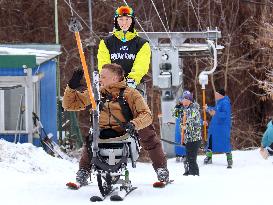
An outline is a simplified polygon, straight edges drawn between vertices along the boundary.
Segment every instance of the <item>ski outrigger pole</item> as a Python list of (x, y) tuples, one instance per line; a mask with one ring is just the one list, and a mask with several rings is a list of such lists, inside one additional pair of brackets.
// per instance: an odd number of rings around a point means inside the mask
[(92, 107), (92, 109), (96, 109), (97, 107), (97, 105), (95, 101), (91, 84), (90, 77), (88, 70), (88, 69), (85, 56), (83, 51), (82, 44), (79, 31), (81, 31), (83, 28), (79, 21), (78, 21), (76, 17), (72, 17), (70, 21), (69, 28), (69, 30), (75, 33), (75, 36), (77, 44), (80, 57), (84, 73), (85, 81), (86, 79), (87, 88), (90, 100)]
[(99, 75), (97, 71), (94, 71), (93, 76), (93, 83), (95, 91), (94, 93), (93, 91), (92, 86), (88, 69), (85, 56), (83, 50), (82, 44), (79, 31), (80, 32), (83, 28), (77, 18), (72, 16), (69, 25), (69, 31), (74, 32), (77, 44), (80, 57), (84, 73), (84, 76), (86, 81), (88, 94), (89, 94), (89, 97), (91, 104), (92, 125), (93, 124), (92, 129), (90, 129), (90, 133), (92, 137), (91, 141), (93, 142), (93, 157), (95, 157), (98, 150), (99, 125), (99, 107), (97, 106), (97, 102), (98, 104), (100, 99), (99, 92)]

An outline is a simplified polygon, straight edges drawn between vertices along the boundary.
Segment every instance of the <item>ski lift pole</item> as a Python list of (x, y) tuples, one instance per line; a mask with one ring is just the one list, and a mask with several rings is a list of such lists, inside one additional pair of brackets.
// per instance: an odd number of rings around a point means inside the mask
[[(203, 103), (203, 107), (205, 107), (206, 103), (205, 89), (202, 89), (202, 93)], [(203, 127), (204, 125), (204, 140), (207, 141), (207, 125), (204, 123)], [(206, 110), (204, 108), (203, 110), (204, 122), (206, 122), (207, 120), (206, 114)]]
[[(209, 84), (208, 83), (208, 75), (212, 74), (216, 69), (217, 65), (217, 51), (214, 42), (210, 40), (207, 40), (208, 46), (208, 50), (212, 52), (214, 61), (213, 68), (209, 71), (202, 71), (199, 75), (199, 83), (201, 84), (202, 88), (202, 94), (203, 108), (207, 105), (206, 104), (205, 97), (206, 99), (205, 90), (205, 85)], [(207, 128), (206, 130), (207, 125), (205, 123), (204, 126), (204, 141), (207, 141)], [(207, 110), (203, 109), (203, 115), (204, 121), (206, 121), (206, 111)]]
[[(202, 94), (203, 110), (203, 121), (205, 122), (207, 121), (206, 110), (205, 111), (206, 101), (205, 88), (206, 87), (202, 85)], [(203, 126), (204, 128), (204, 141), (207, 141), (207, 126), (204, 122)]]
[(86, 79), (87, 88), (91, 104), (93, 109), (95, 110), (97, 107), (93, 94), (90, 78), (87, 65), (85, 56), (83, 51), (82, 44), (79, 31), (81, 31), (83, 28), (79, 21), (78, 21), (76, 17), (71, 17), (71, 19), (69, 25), (69, 29), (70, 31), (75, 33), (75, 37), (77, 42), (78, 49), (82, 65), (84, 73), (85, 81)]

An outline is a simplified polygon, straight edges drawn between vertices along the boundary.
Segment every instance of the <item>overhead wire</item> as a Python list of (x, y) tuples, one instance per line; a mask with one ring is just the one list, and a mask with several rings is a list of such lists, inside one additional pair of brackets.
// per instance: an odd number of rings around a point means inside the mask
[(165, 7), (164, 0), (162, 0), (163, 7), (164, 13), (166, 20), (167, 27), (169, 32), (170, 32), (170, 27), (169, 26), (168, 19)]
[[(156, 46), (147, 34), (146, 32), (136, 17), (135, 19), (136, 21), (140, 27), (144, 34), (152, 45), (153, 47), (157, 47)], [(127, 7), (128, 6), (129, 6), (126, 0), (123, 0), (123, 1)]]
[(73, 10), (71, 0), (69, 0), (69, 5), (71, 13), (71, 16), (75, 15), (73, 14)]
[(142, 0), (142, 6), (144, 11), (144, 15), (145, 21), (147, 24), (147, 25), (151, 27), (152, 31), (154, 31), (153, 25), (151, 21), (148, 21), (148, 19), (144, 4), (144, 0)]
[(200, 20), (197, 15), (195, 9), (194, 4), (193, 6), (192, 0), (189, 0), (193, 9), (195, 16), (197, 20), (199, 26), (201, 30), (203, 30), (201, 24)]
[(153, 0), (149, 0), (152, 2), (152, 6), (153, 5), (156, 12), (165, 30), (169, 38), (172, 45), (175, 46), (175, 45), (172, 40), (170, 35), (170, 31), (169, 33), (165, 26), (164, 22), (162, 20), (162, 18), (161, 18), (159, 13), (157, 9), (155, 4), (154, 4)]
[[(63, 1), (69, 6), (71, 11), (71, 13), (72, 17), (74, 13), (78, 16), (81, 21), (86, 25), (89, 30), (90, 30), (90, 27), (86, 22), (75, 10), (72, 6), (71, 1), (72, 0), (69, 0), (69, 4), (66, 0)], [(99, 39), (102, 39), (95, 33), (92, 29), (92, 33)]]

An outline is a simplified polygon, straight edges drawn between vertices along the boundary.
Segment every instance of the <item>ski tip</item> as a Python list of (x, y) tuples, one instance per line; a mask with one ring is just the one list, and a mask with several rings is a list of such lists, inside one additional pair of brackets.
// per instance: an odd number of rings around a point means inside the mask
[(123, 198), (118, 195), (112, 195), (110, 198), (111, 201), (123, 201)]
[(67, 188), (74, 190), (77, 190), (81, 187), (77, 184), (72, 182), (69, 182), (66, 184)]
[(90, 199), (91, 202), (103, 201), (103, 199), (101, 197), (97, 196), (92, 196)]

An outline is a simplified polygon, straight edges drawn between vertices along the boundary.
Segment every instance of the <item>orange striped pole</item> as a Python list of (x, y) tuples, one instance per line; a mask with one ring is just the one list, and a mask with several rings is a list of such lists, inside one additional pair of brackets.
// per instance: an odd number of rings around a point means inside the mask
[(90, 100), (92, 107), (92, 109), (96, 109), (97, 106), (93, 95), (93, 91), (92, 88), (89, 74), (85, 57), (82, 46), (80, 35), (78, 31), (74, 33), (76, 38), (78, 48), (81, 61), (84, 73), (85, 81), (86, 79), (87, 88), (89, 95)]
[[(205, 89), (202, 89), (203, 104), (203, 109), (204, 121), (206, 121), (206, 110), (204, 108), (206, 104), (205, 99)], [(207, 141), (207, 128), (205, 123), (204, 126), (204, 141)]]
[(184, 144), (185, 136), (185, 129), (184, 128), (186, 124), (186, 111), (183, 111), (182, 125), (181, 134), (181, 144)]

